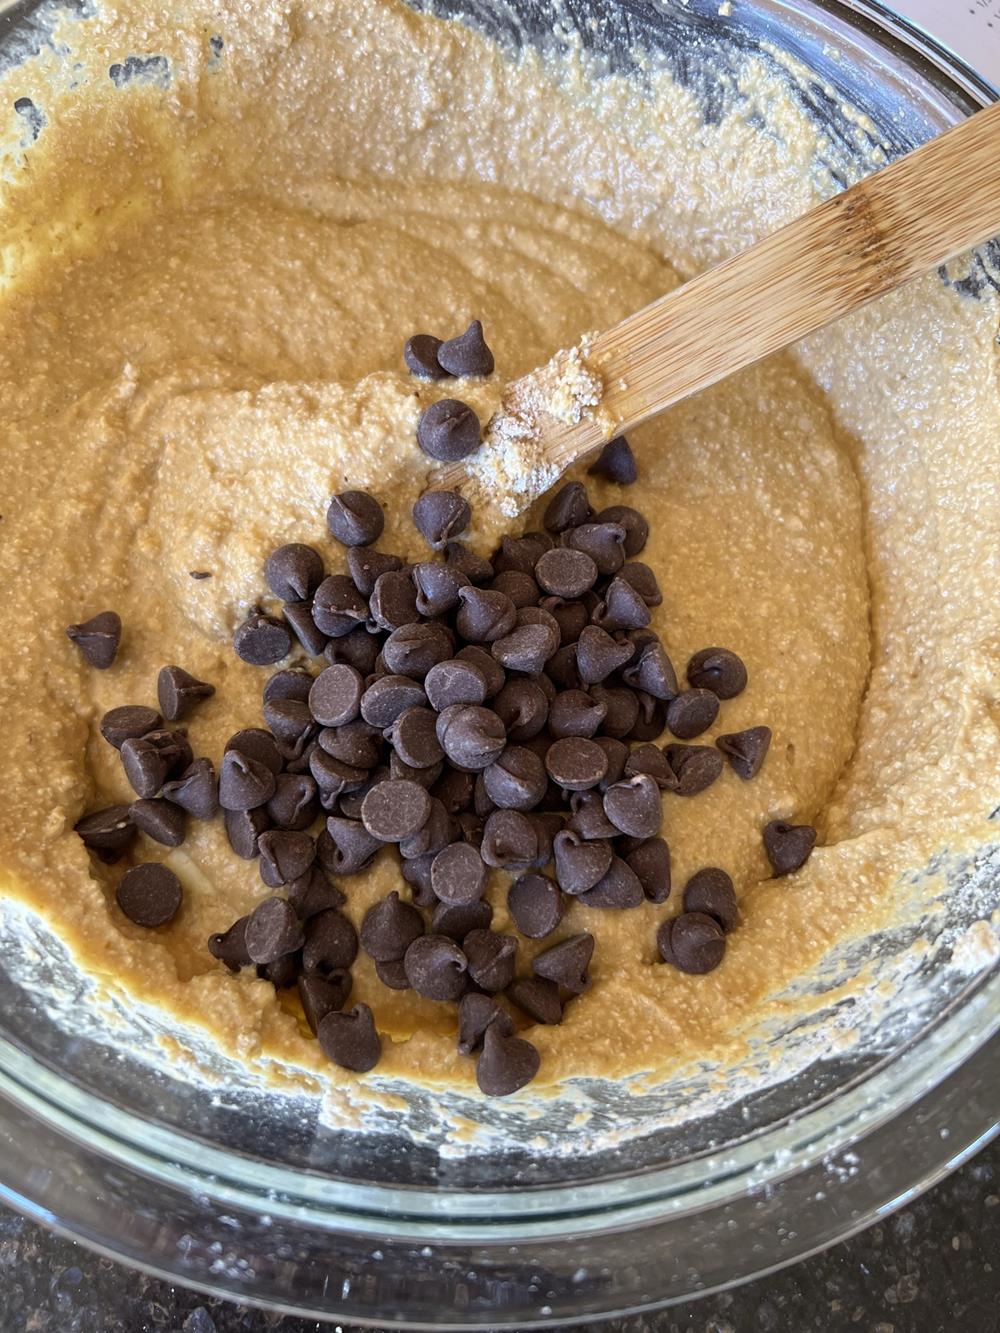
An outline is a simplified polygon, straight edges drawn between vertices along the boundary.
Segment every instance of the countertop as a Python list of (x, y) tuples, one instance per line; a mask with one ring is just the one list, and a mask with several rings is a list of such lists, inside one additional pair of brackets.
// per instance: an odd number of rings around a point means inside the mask
[[(818, 1333), (953, 1333), (998, 1333), (1000, 1329), (1000, 1139), (946, 1180), (908, 1207), (851, 1240), (791, 1268), (738, 1289), (657, 1314), (601, 1325), (604, 1333)], [(51, 1234), (11, 1212), (0, 1210), (0, 1333), (322, 1333), (332, 1326), (272, 1315), (207, 1298), (130, 1271)]]

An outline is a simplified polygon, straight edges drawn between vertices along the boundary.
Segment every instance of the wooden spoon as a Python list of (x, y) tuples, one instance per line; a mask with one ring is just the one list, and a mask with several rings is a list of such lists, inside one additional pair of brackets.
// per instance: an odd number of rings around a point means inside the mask
[[(1000, 106), (999, 102), (810, 211), (763, 240), (588, 340), (584, 353), (586, 368), (599, 376), (603, 389), (598, 407), (570, 422), (542, 413), (533, 424), (530, 457), (543, 490), (574, 463), (614, 436), (636, 426), (678, 401), (791, 344), (1000, 232)], [(448, 466), (434, 477), (434, 487), (460, 489), (468, 471), (462, 462)], [(532, 374), (509, 385), (503, 399), (507, 405), (532, 392)], [(529, 485), (504, 510), (520, 512), (536, 497)], [(488, 426), (487, 438), (494, 437), (503, 409)]]

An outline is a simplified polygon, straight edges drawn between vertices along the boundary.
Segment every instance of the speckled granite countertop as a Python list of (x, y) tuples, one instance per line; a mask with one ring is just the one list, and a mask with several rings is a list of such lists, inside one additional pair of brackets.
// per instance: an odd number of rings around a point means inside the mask
[[(905, 1210), (847, 1242), (790, 1269), (735, 1290), (662, 1313), (601, 1326), (605, 1333), (789, 1333), (857, 1331), (864, 1333), (994, 1333), (1000, 1332), (1000, 1144), (999, 1140), (947, 1180)], [(12, 1213), (0, 1210), (0, 1333), (324, 1333), (328, 1325), (259, 1312), (204, 1297), (137, 1274), (52, 1235)]]

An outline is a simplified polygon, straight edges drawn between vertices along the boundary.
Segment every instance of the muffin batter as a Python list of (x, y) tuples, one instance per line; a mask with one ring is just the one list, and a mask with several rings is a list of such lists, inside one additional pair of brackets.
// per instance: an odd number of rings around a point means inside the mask
[[(741, 115), (704, 127), (686, 95), (659, 75), (645, 91), (614, 78), (592, 91), (578, 62), (513, 61), (463, 27), (416, 15), (393, 0), (360, 0), (346, 15), (288, 3), (105, 7), (89, 29), (78, 89), (66, 96), (8, 75), (11, 97), (30, 94), (49, 120), (3, 199), (6, 277), (0, 369), (2, 547), (8, 630), (0, 643), (4, 800), (0, 815), (1, 887), (47, 919), (104, 986), (158, 1007), (262, 1071), (274, 1061), (349, 1082), (324, 1059), (292, 996), (216, 962), (204, 942), (267, 894), (254, 865), (234, 858), (220, 823), (194, 823), (175, 852), (143, 839), (141, 859), (165, 859), (184, 883), (185, 905), (173, 925), (150, 933), (120, 914), (113, 891), (129, 861), (107, 868), (88, 855), (72, 827), (83, 812), (132, 797), (115, 753), (96, 731), (102, 713), (119, 703), (154, 703), (157, 669), (174, 661), (217, 688), (189, 721), (194, 752), (217, 759), (232, 732), (259, 724), (264, 671), (234, 657), (231, 632), (263, 595), (262, 561), (281, 542), (314, 543), (338, 571), (345, 554), (326, 537), (322, 515), (332, 492), (368, 488), (387, 505), (383, 550), (425, 558), (409, 509), (430, 471), (413, 438), (420, 411), (449, 390), (412, 379), (400, 360), (403, 339), (421, 329), (449, 337), (482, 318), (499, 374), (458, 388), (485, 421), (498, 405), (502, 384), (659, 295), (679, 279), (810, 204), (812, 130), (785, 105), (782, 140), (760, 136)], [(655, 961), (655, 928), (677, 901), (618, 914), (571, 906), (558, 933), (520, 956), (584, 929), (596, 936), (592, 987), (556, 1026), (525, 1031), (543, 1055), (539, 1083), (651, 1071), (734, 1047), (768, 1012), (769, 998), (844, 935), (891, 911), (893, 884), (936, 852), (985, 845), (1000, 796), (997, 443), (1000, 421), (987, 314), (930, 279), (807, 347), (803, 361), (781, 356), (683, 405), (633, 435), (641, 476), (633, 492), (590, 480), (595, 507), (630, 502), (655, 520), (645, 555), (666, 594), (652, 621), (679, 667), (705, 644), (727, 644), (746, 661), (751, 683), (703, 739), (766, 722), (775, 736), (761, 776), (744, 784), (730, 771), (694, 801), (665, 798), (675, 886), (705, 864), (723, 866), (737, 882), (743, 918), (719, 970), (689, 977)], [(384, 1040), (379, 1075), (471, 1085), (474, 1066), (455, 1051), (455, 1008), (381, 986), (363, 953), (355, 964), (352, 1000), (370, 1003)], [(820, 848), (794, 878), (771, 882), (759, 831), (773, 817), (818, 824)], [(116, 666), (97, 674), (67, 644), (62, 628), (112, 606), (126, 631)], [(404, 881), (389, 849), (366, 874), (343, 882), (352, 921)], [(484, 550), (507, 520), (482, 507), (475, 537)], [(506, 876), (495, 875), (493, 929), (507, 930)], [(763, 82), (747, 94), (774, 108)]]

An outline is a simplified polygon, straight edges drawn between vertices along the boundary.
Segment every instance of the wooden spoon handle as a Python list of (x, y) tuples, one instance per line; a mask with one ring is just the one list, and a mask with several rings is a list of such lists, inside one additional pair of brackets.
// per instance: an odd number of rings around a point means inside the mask
[(545, 460), (561, 471), (614, 435), (635, 426), (672, 405), (813, 332), (1000, 231), (1000, 106), (998, 102), (797, 219), (763, 240), (594, 337), (586, 361), (603, 376), (602, 423), (589, 418), (572, 425), (546, 419), (542, 444)]

